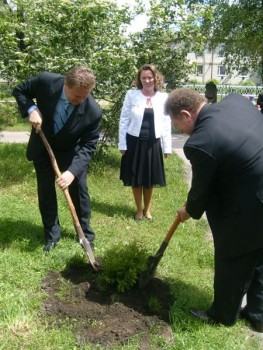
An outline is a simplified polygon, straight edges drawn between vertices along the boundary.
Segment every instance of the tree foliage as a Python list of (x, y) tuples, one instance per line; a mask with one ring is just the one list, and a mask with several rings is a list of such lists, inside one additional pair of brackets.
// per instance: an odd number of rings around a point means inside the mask
[(105, 141), (116, 140), (120, 110), (125, 93), (131, 86), (137, 70), (144, 63), (153, 62), (161, 71), (171, 86), (177, 86), (185, 79), (191, 68), (185, 57), (190, 49), (197, 50), (204, 44), (204, 37), (201, 32), (199, 19), (207, 16), (207, 7), (194, 4), (188, 8), (186, 0), (151, 0), (149, 10), (147, 10), (148, 21), (145, 29), (137, 33), (127, 32), (127, 28), (136, 14), (146, 12), (143, 4), (138, 0), (135, 7), (128, 6), (118, 7), (116, 1), (110, 0), (31, 0), (16, 0), (8, 1), (0, 0), (2, 4), (0, 8), (0, 68), (1, 76), (11, 84), (44, 71), (51, 71), (64, 74), (71, 66), (83, 64), (87, 65), (96, 73), (97, 83), (94, 92), (96, 100), (103, 101), (103, 120), (102, 125)]
[(213, 18), (203, 20), (203, 32), (208, 36), (211, 48), (222, 45), (226, 58), (225, 63), (229, 70), (232, 68), (239, 70), (240, 72), (259, 71), (263, 82), (263, 33), (262, 28), (263, 4), (263, 0), (210, 0), (209, 3), (213, 9)]

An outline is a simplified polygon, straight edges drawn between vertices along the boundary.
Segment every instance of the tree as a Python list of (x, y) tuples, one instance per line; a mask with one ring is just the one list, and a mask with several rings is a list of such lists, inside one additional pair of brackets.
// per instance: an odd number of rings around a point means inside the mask
[(149, 19), (144, 31), (137, 33), (127, 33), (127, 27), (136, 14), (144, 11), (144, 7), (138, 0), (134, 9), (127, 6), (119, 8), (115, 1), (101, 0), (30, 0), (26, 2), (22, 0), (12, 0), (12, 5), (2, 0), (0, 24), (0, 73), (11, 84), (15, 81), (19, 81), (45, 70), (63, 73), (75, 65), (86, 64), (96, 73), (97, 83), (94, 92), (96, 99), (102, 102), (103, 116), (102, 126), (105, 144), (109, 140), (116, 142), (119, 116), (125, 92), (131, 87), (138, 67), (147, 62), (154, 62), (162, 72), (171, 86), (177, 86), (186, 79), (186, 74), (191, 68), (185, 57), (190, 49), (196, 49), (200, 48), (204, 40), (200, 30), (200, 25), (196, 18), (203, 18), (205, 11), (199, 6), (193, 5), (189, 10), (185, 0), (150, 0), (150, 8), (147, 14)]
[[(106, 99), (111, 93), (118, 98), (116, 91), (120, 90), (120, 84), (121, 77), (124, 85), (127, 81), (122, 67), (125, 63), (124, 57), (129, 57), (127, 49), (127, 40), (125, 36), (125, 25), (129, 24), (135, 13), (126, 7), (119, 9), (115, 3), (104, 0), (87, 1), (81, 0), (30, 0), (26, 2), (19, 0), (14, 0), (11, 7), (5, 2), (1, 7), (0, 29), (2, 34), (0, 38), (0, 69), (2, 77), (11, 84), (15, 81), (23, 80), (42, 71), (51, 71), (59, 73), (63, 73), (75, 65), (88, 65), (95, 73), (97, 77), (97, 83), (95, 94), (98, 99)], [(126, 75), (130, 74), (128, 69)]]
[(252, 71), (260, 73), (263, 83), (263, 34), (262, 27), (263, 5), (263, 1), (253, 0), (210, 0), (209, 3), (213, 9), (213, 17), (208, 20), (203, 20), (203, 33), (208, 37), (211, 47), (215, 47), (221, 45), (224, 51), (225, 59), (225, 64), (229, 69), (234, 68), (242, 72)]

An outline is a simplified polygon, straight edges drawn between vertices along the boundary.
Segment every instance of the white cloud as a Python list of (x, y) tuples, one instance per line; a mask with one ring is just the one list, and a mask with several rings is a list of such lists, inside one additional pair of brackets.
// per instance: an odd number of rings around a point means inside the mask
[(137, 16), (136, 17), (131, 23), (131, 24), (128, 29), (129, 32), (137, 32), (141, 31), (146, 27), (147, 23), (147, 16), (145, 14), (141, 14)]
[[(147, 23), (147, 16), (145, 12), (144, 14), (137, 15), (136, 17), (131, 23), (131, 24), (128, 28), (128, 32), (130, 32), (132, 33), (141, 31), (146, 27)], [(119, 6), (125, 5), (129, 5), (130, 7), (134, 7), (135, 5), (135, 1), (133, 0), (115, 0)], [(149, 2), (145, 0), (145, 9), (146, 11), (149, 7)]]

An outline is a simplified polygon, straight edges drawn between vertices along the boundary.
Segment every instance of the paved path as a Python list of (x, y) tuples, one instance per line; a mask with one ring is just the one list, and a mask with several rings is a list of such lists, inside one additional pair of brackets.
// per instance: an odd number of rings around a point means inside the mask
[(173, 152), (174, 152), (184, 161), (185, 165), (185, 175), (188, 186), (190, 187), (191, 183), (192, 176), (191, 167), (189, 160), (185, 157), (183, 150), (183, 147), (188, 137), (187, 135), (179, 134), (174, 134), (172, 137), (172, 146)]
[(20, 132), (2, 131), (4, 132), (0, 132), (0, 143), (24, 143), (28, 142), (30, 131), (26, 132)]
[[(4, 131), (0, 132), (0, 143), (24, 143), (28, 142), (30, 131), (22, 132)], [(182, 150), (184, 144), (188, 137), (188, 136), (180, 134), (181, 135), (173, 135), (172, 138), (172, 142), (173, 150)]]
[[(21, 132), (7, 131), (0, 131), (0, 142), (3, 143), (3, 142), (10, 143), (25, 143), (29, 140), (30, 131)], [(176, 149), (182, 149), (184, 144), (188, 137), (188, 136), (180, 134), (176, 134), (172, 136), (172, 140), (173, 148)]]

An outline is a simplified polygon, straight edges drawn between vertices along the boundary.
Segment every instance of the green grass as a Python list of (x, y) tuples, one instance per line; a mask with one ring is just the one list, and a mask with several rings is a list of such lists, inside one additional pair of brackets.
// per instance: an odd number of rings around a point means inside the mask
[(5, 126), (4, 129), (6, 131), (24, 131), (30, 131), (31, 129), (31, 125), (28, 120), (28, 118), (18, 118), (16, 124), (12, 126)]
[[(36, 181), (32, 164), (25, 159), (25, 145), (8, 145), (0, 144), (0, 291), (0, 349), (10, 350), (17, 349), (29, 350), (38, 349), (50, 350), (65, 349), (92, 349), (92, 347), (78, 346), (73, 332), (69, 326), (56, 324), (50, 329), (49, 324), (41, 312), (46, 295), (41, 289), (41, 280), (46, 276), (48, 271), (63, 271), (68, 265), (73, 259), (86, 259), (79, 244), (74, 244), (74, 230), (68, 208), (63, 196), (59, 193), (59, 212), (63, 230), (61, 240), (56, 250), (48, 255), (43, 254), (43, 234), (36, 196)], [(170, 284), (176, 300), (171, 309), (171, 318), (174, 340), (174, 345), (163, 344), (164, 350), (222, 350), (261, 349), (257, 338), (250, 337), (247, 326), (240, 320), (234, 327), (227, 328), (222, 326), (214, 327), (202, 324), (189, 316), (188, 309), (192, 307), (208, 308), (211, 304), (213, 292), (213, 246), (206, 233), (207, 225), (205, 220), (196, 221), (190, 220), (186, 223), (180, 225), (170, 243), (158, 267), (157, 274)], [(186, 201), (187, 186), (184, 180), (183, 162), (175, 155), (165, 160), (167, 187), (155, 189), (152, 204), (152, 213), (155, 219), (151, 224), (145, 221), (140, 224), (135, 223), (133, 217), (135, 210), (130, 188), (125, 188), (119, 180), (119, 152), (111, 148), (104, 161), (93, 162), (88, 182), (92, 204), (92, 219), (91, 223), (97, 234), (96, 247), (96, 255), (102, 255), (114, 246), (138, 241), (152, 253), (156, 252), (175, 217), (176, 210)], [(117, 348), (124, 350), (137, 350), (136, 341), (131, 340), (131, 344)], [(65, 285), (59, 295), (62, 300), (69, 286)], [(152, 300), (152, 307), (158, 307), (157, 300)]]

